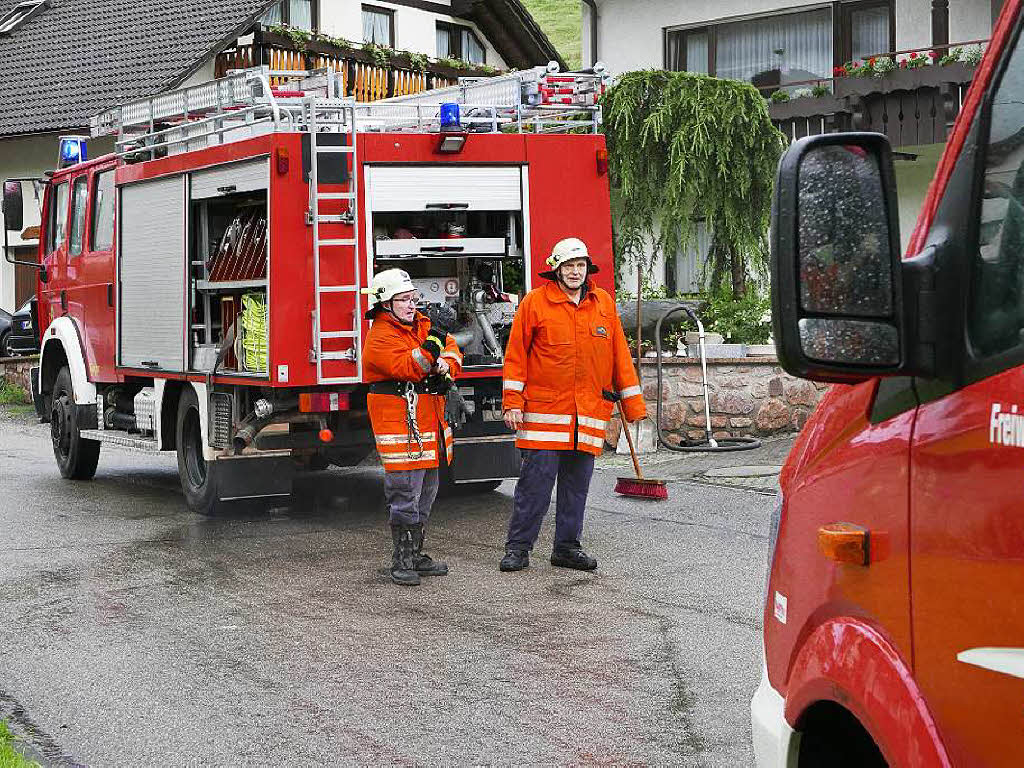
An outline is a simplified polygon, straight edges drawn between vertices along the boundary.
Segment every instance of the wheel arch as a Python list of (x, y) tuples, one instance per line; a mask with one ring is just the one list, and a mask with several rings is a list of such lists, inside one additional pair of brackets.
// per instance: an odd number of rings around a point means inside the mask
[(931, 714), (908, 665), (880, 630), (861, 619), (839, 615), (824, 622), (811, 632), (797, 654), (787, 688), (784, 718), (799, 732), (822, 702), (830, 702), (846, 710), (863, 726), (890, 764), (912, 767), (937, 766), (949, 768), (951, 764)]
[(54, 319), (44, 334), (40, 354), (39, 394), (47, 395), (51, 392), (59, 370), (64, 365), (68, 366), (71, 376), (76, 405), (95, 405), (97, 391), (95, 386), (88, 378), (86, 361), (84, 356), (77, 326), (71, 318), (65, 316)]

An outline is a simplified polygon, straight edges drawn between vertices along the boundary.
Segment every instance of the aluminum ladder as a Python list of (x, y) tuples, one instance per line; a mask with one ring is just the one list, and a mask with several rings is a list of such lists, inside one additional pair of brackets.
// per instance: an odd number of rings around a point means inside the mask
[[(354, 98), (326, 98), (310, 96), (303, 99), (303, 121), (310, 137), (310, 192), (307, 222), (312, 226), (313, 242), (315, 307), (313, 313), (311, 359), (317, 366), (318, 384), (339, 384), (361, 381), (360, 267), (359, 248), (357, 135)], [(342, 168), (347, 156), (350, 171), (347, 192), (321, 192), (321, 183), (342, 184), (341, 180), (321, 180), (319, 176), (319, 158), (338, 154), (342, 154)], [(352, 329), (324, 328), (324, 306), (333, 299), (347, 294), (353, 297)], [(340, 266), (346, 253), (351, 261), (354, 279), (353, 284), (323, 284), (323, 259), (333, 260)], [(325, 376), (324, 361), (347, 360), (356, 364), (356, 374), (348, 377)], [(322, 224), (352, 225), (352, 236), (348, 238), (324, 238), (321, 233)], [(348, 200), (347, 214), (321, 214), (321, 201)], [(352, 339), (352, 349), (340, 351), (324, 350), (324, 341), (330, 339)], [(340, 135), (348, 140), (347, 146), (342, 139), (340, 145), (321, 143), (324, 136)]]

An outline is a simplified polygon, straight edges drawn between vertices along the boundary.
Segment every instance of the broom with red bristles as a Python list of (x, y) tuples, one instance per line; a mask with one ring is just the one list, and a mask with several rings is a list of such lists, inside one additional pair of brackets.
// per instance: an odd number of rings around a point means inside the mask
[(618, 401), (619, 414), (626, 437), (633, 463), (636, 476), (635, 478), (617, 478), (617, 483), (614, 490), (618, 494), (630, 497), (660, 500), (667, 500), (668, 496), (666, 481), (662, 480), (644, 478), (637, 457), (629, 427), (623, 412), (621, 401)]

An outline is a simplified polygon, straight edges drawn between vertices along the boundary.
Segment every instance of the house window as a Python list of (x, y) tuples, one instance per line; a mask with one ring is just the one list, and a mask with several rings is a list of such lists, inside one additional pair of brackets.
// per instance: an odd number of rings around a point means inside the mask
[(260, 20), (263, 25), (285, 25), (295, 28), (310, 31), (318, 28), (319, 22), (319, 9), (317, 0), (283, 0), (269, 7)]
[(395, 48), (395, 33), (394, 10), (365, 4), (362, 7), (363, 39), (365, 43), (373, 43), (391, 48)]
[(873, 55), (893, 51), (896, 43), (893, 38), (892, 7), (888, 2), (857, 2), (842, 5), (842, 37), (839, 57), (842, 62), (861, 60)]
[(469, 27), (445, 22), (437, 22), (436, 32), (437, 40), (437, 58), (461, 59), (474, 64), (486, 64), (486, 48), (476, 35)]
[(838, 29), (834, 28), (832, 9), (828, 7), (692, 28), (665, 31), (665, 65), (668, 70), (683, 70), (750, 82), (756, 86), (772, 86), (830, 77), (834, 64), (892, 50), (895, 44), (891, 2), (887, 0), (868, 0), (840, 5)]
[(0, 35), (9, 34), (22, 24), (42, 10), (49, 6), (49, 0), (32, 0), (29, 2), (23, 2), (19, 3), (9, 12), (0, 19)]

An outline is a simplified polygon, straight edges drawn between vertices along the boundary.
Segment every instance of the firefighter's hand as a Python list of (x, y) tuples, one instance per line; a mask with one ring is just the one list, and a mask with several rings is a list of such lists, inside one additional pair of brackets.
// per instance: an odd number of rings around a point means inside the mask
[(442, 358), (438, 358), (435, 367), (437, 373), (444, 374), (448, 374), (450, 370), (450, 366), (446, 360)]
[(509, 409), (504, 412), (504, 420), (509, 429), (516, 430), (520, 429), (525, 423), (524, 415), (522, 409)]

